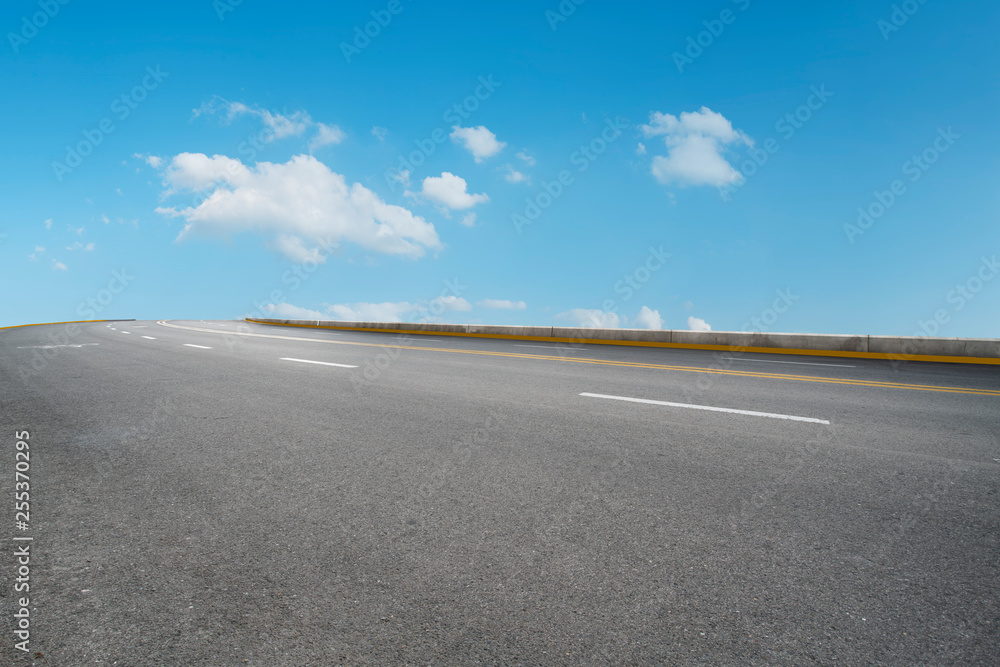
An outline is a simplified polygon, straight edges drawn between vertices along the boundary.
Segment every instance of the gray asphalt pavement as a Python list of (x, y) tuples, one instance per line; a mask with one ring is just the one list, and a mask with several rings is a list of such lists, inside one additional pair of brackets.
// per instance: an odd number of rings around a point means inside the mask
[[(14, 647), (18, 537), (31, 536), (30, 646), (54, 665), (400, 665), (605, 665), (1000, 664), (1000, 367), (696, 351), (318, 330), (218, 321), (86, 323), (67, 336), (63, 324), (0, 331), (0, 487), (9, 501), (0, 537), (0, 664), (45, 664)], [(15, 432), (30, 432), (30, 529), (15, 528)]]

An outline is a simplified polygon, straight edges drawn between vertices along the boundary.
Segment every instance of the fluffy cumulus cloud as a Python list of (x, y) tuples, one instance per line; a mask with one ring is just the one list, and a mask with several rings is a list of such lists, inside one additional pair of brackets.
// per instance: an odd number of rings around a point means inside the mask
[(506, 146), (506, 142), (499, 142), (495, 134), (484, 126), (472, 127), (463, 127), (456, 125), (452, 129), (450, 136), (453, 142), (462, 144), (473, 156), (477, 163), (498, 153)]
[(639, 126), (646, 137), (663, 137), (668, 154), (654, 156), (650, 171), (658, 181), (665, 184), (722, 186), (739, 182), (742, 176), (728, 161), (724, 154), (742, 144), (753, 146), (752, 140), (742, 132), (733, 128), (732, 123), (720, 114), (703, 107), (697, 112), (682, 112), (679, 117), (655, 111), (651, 114), (649, 124)]
[(442, 247), (434, 226), (405, 208), (385, 203), (373, 192), (359, 184), (348, 184), (344, 177), (309, 155), (297, 155), (285, 163), (260, 162), (250, 168), (239, 160), (220, 155), (210, 156), (198, 153), (182, 153), (172, 158), (162, 172), (167, 195), (184, 191), (213, 191), (202, 203), (184, 208), (158, 207), (157, 213), (183, 219), (186, 223), (178, 238), (182, 239), (199, 234), (229, 234), (250, 231), (273, 236), (273, 246), (294, 261), (319, 258), (318, 249), (337, 245), (341, 241), (351, 242), (373, 251), (415, 258)]
[(459, 210), (471, 208), (479, 203), (489, 201), (489, 197), (484, 193), (472, 194), (467, 191), (467, 184), (464, 179), (449, 172), (443, 172), (440, 177), (427, 177), (423, 182), (422, 192), (423, 196), (450, 209)]
[(499, 300), (493, 299), (484, 299), (476, 303), (477, 306), (489, 309), (526, 310), (526, 303), (523, 301)]
[(568, 322), (572, 326), (590, 328), (620, 328), (619, 316), (615, 313), (607, 312), (597, 309), (581, 309), (577, 308), (559, 314), (555, 317), (559, 320)]
[(689, 316), (687, 322), (690, 331), (711, 331), (711, 326), (703, 319), (692, 316)]
[(313, 135), (309, 142), (310, 150), (333, 144), (340, 144), (347, 135), (337, 126), (313, 121), (309, 113), (301, 110), (288, 114), (281, 114), (239, 102), (229, 101), (217, 96), (206, 102), (193, 112), (195, 117), (205, 114), (223, 114), (227, 123), (243, 116), (255, 117), (263, 124), (265, 131), (264, 142), (295, 136), (301, 136), (311, 131)]
[(663, 319), (657, 311), (643, 305), (633, 322), (634, 326), (639, 328), (652, 329), (658, 330), (663, 329)]

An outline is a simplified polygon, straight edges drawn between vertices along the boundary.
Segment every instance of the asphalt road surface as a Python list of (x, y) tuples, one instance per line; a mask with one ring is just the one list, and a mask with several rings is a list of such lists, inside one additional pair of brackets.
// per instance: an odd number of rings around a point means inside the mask
[[(8, 501), (0, 517), (0, 664), (104, 665), (332, 665), (980, 664), (1000, 664), (1000, 367), (768, 355), (318, 330), (231, 322), (145, 321), (31, 327), (0, 331), (0, 487)], [(15, 525), (16, 433), (30, 434), (30, 523), (22, 530)], [(30, 653), (16, 649), (18, 552), (30, 543)]]

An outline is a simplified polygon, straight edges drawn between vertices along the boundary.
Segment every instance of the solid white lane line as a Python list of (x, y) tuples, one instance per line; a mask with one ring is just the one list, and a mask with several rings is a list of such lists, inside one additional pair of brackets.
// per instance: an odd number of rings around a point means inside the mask
[(293, 358), (280, 358), (280, 360), (292, 361), (296, 362), (313, 364), (337, 367), (348, 368), (356, 368), (359, 366), (327, 362), (318, 361), (301, 359)]
[(587, 348), (560, 347), (556, 346), (536, 345), (524, 344), (514, 344), (514, 346), (540, 348), (554, 350), (577, 351), (583, 351)]
[(154, 337), (144, 335), (141, 337), (147, 339), (152, 340), (156, 340), (156, 338)]
[(832, 364), (820, 363), (798, 362), (771, 360), (753, 359), (748, 359), (728, 357), (724, 357), (725, 360), (744, 361), (756, 362), (790, 364), (801, 365), (823, 366), (838, 367), (855, 368), (856, 366), (852, 365)]
[(185, 346), (201, 349), (213, 349), (210, 347), (192, 344), (182, 344)]
[(80, 348), (86, 346), (96, 346), (100, 344), (95, 342), (96, 343), (70, 344), (42, 345), (28, 346), (19, 346), (18, 349), (51, 349), (67, 347), (72, 348)]
[(681, 408), (755, 416), (830, 425), (830, 421), (812, 418), (771, 413), (707, 406), (660, 401), (655, 400), (608, 395), (588, 393), (581, 393), (580, 396), (624, 401)]

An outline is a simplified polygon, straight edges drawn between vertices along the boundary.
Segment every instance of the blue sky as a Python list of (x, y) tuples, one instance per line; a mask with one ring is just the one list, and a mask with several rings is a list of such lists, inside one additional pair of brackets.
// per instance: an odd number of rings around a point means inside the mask
[(5, 287), (0, 325), (88, 318), (229, 318), (267, 314), (345, 319), (621, 326), (655, 328), (1000, 337), (1000, 187), (1000, 135), (995, 127), (1000, 98), (1000, 4), (970, 1), (793, 3), (746, 0), (691, 3), (497, 3), (181, 1), (164, 5), (11, 0), (0, 9), (4, 140), (0, 184), (0, 277)]

